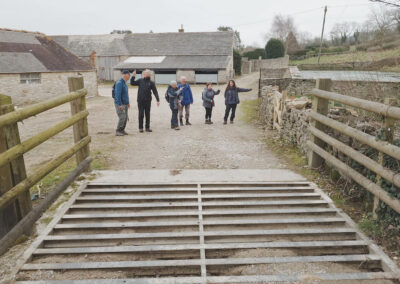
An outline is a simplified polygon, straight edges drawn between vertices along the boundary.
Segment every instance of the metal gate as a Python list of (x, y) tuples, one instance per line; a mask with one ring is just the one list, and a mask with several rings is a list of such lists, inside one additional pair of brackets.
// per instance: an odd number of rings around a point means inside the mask
[(263, 183), (229, 184), (224, 183), (216, 184), (89, 184), (80, 188), (69, 201), (64, 210), (59, 214), (25, 254), (26, 263), (20, 268), (17, 278), (21, 283), (63, 283), (68, 279), (80, 284), (137, 283), (251, 283), (292, 282), (307, 280), (353, 281), (374, 279), (380, 283), (392, 283), (385, 280), (398, 278), (395, 265), (380, 250), (358, 231), (349, 217), (336, 209), (330, 199), (313, 184), (306, 182), (267, 182)]

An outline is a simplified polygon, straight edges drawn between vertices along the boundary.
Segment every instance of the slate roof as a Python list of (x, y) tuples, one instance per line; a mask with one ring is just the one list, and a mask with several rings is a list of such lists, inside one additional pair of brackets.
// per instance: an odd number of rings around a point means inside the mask
[(91, 55), (94, 50), (97, 55), (108, 56), (113, 56), (130, 55), (125, 45), (124, 40), (124, 35), (118, 34), (108, 34), (106, 35), (76, 35), (52, 36), (51, 38), (58, 43), (76, 55), (82, 57), (86, 57)]
[(0, 29), (0, 73), (20, 73), (43, 72), (56, 72), (79, 71), (88, 71), (93, 70), (91, 65), (70, 52), (45, 35), (38, 33)]
[(168, 56), (160, 63), (132, 63), (122, 62), (116, 65), (113, 69), (147, 69), (145, 68), (154, 69), (165, 69), (163, 70), (172, 69), (189, 69), (204, 70), (223, 69), (227, 68), (229, 58), (225, 55), (203, 55), (185, 56), (181, 56), (171, 55), (173, 56)]
[(197, 32), (193, 33), (187, 32), (182, 33), (141, 33), (121, 35), (117, 34), (97, 35), (81, 35), (59, 36), (51, 36), (54, 40), (78, 56), (89, 56), (94, 50), (98, 56), (146, 56), (169, 55), (232, 55), (234, 36), (233, 32)]

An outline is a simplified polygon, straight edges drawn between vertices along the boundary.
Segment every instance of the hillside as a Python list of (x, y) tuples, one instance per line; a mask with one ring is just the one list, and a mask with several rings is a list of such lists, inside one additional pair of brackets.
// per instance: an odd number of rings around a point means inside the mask
[[(377, 71), (385, 71), (400, 72), (400, 65), (398, 63), (400, 56), (400, 47), (395, 49), (375, 51), (359, 51), (340, 54), (326, 55), (321, 56), (320, 64), (338, 64), (343, 63), (366, 62), (376, 62), (379, 64), (374, 64), (373, 69)], [(292, 65), (301, 65), (318, 64), (318, 57), (310, 57), (302, 60), (291, 60), (290, 63)]]

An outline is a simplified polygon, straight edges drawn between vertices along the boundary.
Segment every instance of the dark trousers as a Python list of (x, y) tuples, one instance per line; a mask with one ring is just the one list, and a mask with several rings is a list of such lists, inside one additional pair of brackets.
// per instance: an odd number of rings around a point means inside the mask
[(235, 115), (237, 104), (227, 104), (226, 107), (225, 113), (224, 120), (227, 121), (230, 111), (233, 111), (231, 112), (230, 121), (233, 121), (235, 117)]
[(172, 113), (171, 122), (171, 127), (178, 127), (178, 109), (175, 109), (171, 108)]
[(212, 113), (212, 107), (208, 108), (206, 106), (205, 110), (206, 110), (205, 118), (206, 120), (211, 119)]
[(146, 129), (150, 129), (150, 115), (151, 105), (151, 101), (138, 101), (138, 113), (139, 129), (143, 129), (143, 122), (145, 116), (145, 127)]

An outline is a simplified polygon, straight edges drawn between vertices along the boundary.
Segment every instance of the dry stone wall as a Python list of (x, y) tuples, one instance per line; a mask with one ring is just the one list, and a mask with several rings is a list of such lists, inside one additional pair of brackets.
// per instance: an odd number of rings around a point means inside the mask
[[(386, 97), (400, 99), (400, 84), (395, 82), (386, 82), (364, 81), (336, 81), (332, 81), (332, 91), (341, 94), (378, 102), (383, 102)], [(290, 82), (281, 83), (282, 90), (286, 89), (289, 95), (301, 96), (309, 94), (316, 84), (316, 79), (291, 79)], [(272, 82), (261, 80), (263, 86), (270, 84)]]
[[(299, 98), (286, 100), (281, 122), (279, 136), (285, 144), (297, 146), (304, 155), (308, 153), (307, 141), (311, 138), (309, 128), (311, 123), (310, 114), (312, 106), (311, 100), (307, 97), (301, 97)], [(371, 135), (376, 136), (380, 128), (380, 122), (375, 120), (373, 117), (361, 116), (354, 110), (342, 107), (331, 107), (329, 111), (328, 117), (349, 125), (354, 128), (362, 131)], [(273, 92), (278, 87), (266, 86), (261, 90), (260, 107), (259, 111), (260, 119), (269, 129), (272, 129), (273, 123)], [(333, 137), (359, 151), (363, 151), (365, 146), (343, 134), (337, 131), (330, 130), (326, 132)], [(336, 150), (330, 147), (329, 151), (341, 160), (346, 160), (345, 156)]]

